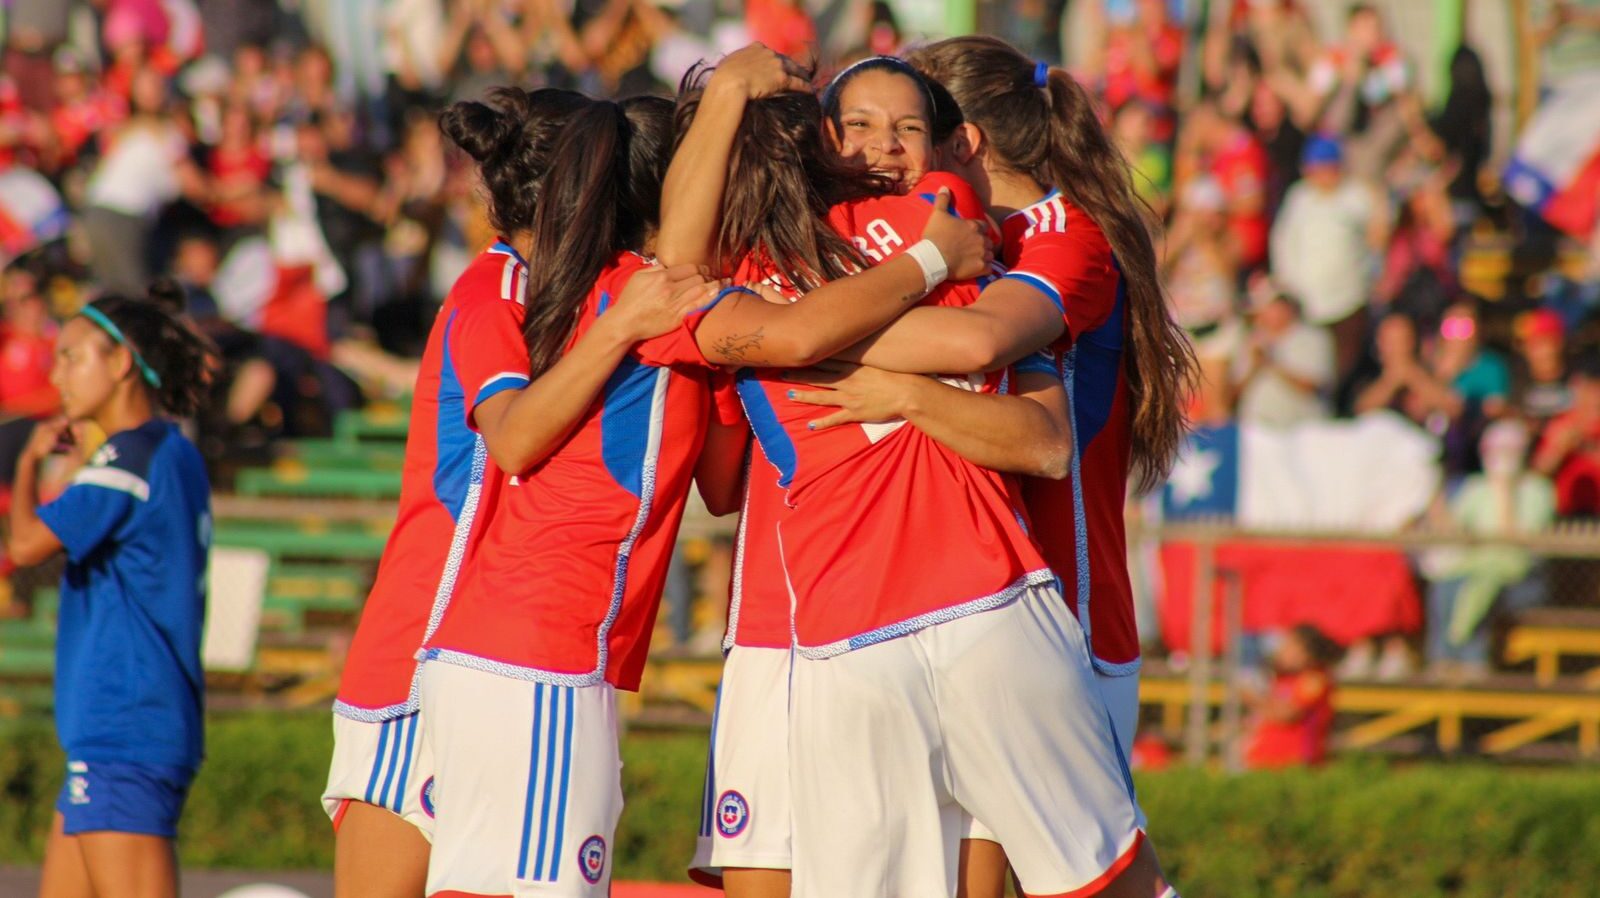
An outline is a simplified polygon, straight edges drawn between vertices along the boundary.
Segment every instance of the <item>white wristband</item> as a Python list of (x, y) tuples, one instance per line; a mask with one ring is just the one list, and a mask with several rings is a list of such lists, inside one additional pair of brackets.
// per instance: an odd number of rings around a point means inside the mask
[(931, 292), (948, 278), (948, 268), (941, 251), (933, 242), (927, 239), (922, 239), (905, 250), (905, 254), (917, 262), (923, 273), (925, 285), (924, 293)]

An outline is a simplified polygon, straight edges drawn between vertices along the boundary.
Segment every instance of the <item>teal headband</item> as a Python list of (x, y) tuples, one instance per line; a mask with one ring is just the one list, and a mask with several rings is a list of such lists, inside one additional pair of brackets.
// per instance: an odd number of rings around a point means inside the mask
[(97, 325), (117, 343), (127, 348), (143, 379), (153, 388), (160, 389), (161, 379), (154, 369), (148, 364), (139, 351), (126, 337), (118, 326), (99, 309), (91, 305), (84, 305), (79, 313)]

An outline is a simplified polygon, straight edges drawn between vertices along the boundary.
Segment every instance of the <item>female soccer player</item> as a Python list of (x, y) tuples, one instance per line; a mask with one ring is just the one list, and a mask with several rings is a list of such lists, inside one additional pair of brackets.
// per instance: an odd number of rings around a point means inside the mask
[[(1194, 354), (1167, 312), (1157, 282), (1148, 232), (1137, 211), (1125, 165), (1102, 132), (1089, 100), (1068, 75), (1026, 59), (1000, 40), (973, 37), (940, 42), (914, 54), (912, 62), (950, 88), (966, 119), (945, 155), (945, 165), (970, 179), (1002, 226), (1008, 275), (967, 310), (921, 310), (898, 321), (855, 358), (902, 371), (941, 371), (955, 359), (980, 368), (1037, 348), (1066, 330), (1058, 349), (1062, 376), (1073, 398), (1074, 466), (1065, 482), (1027, 481), (1028, 505), (1044, 555), (1063, 579), (1083, 629), (1090, 634), (1098, 680), (1116, 725), (1120, 749), (1129, 751), (1137, 718), (1138, 643), (1126, 570), (1122, 509), (1130, 469), (1143, 487), (1158, 481), (1168, 468), (1183, 434), (1182, 401), (1194, 388)], [(832, 384), (840, 391), (832, 400), (860, 406), (836, 422), (893, 413), (894, 401), (867, 400), (872, 374), (864, 370)], [(973, 894), (1001, 894), (1004, 856), (970, 845), (969, 861), (992, 870), (990, 889)], [(972, 835), (992, 838), (979, 821)]]
[[(774, 526), (784, 513), (783, 489), (771, 478), (759, 474), (771, 465), (758, 445), (738, 536), (724, 668), (707, 771), (702, 823), (692, 875), (704, 882), (721, 878), (725, 890), (736, 895), (788, 895), (790, 855), (786, 701), (789, 676), (789, 600)], [(933, 145), (937, 105), (926, 81), (902, 61), (880, 57), (862, 62), (838, 76), (821, 99), (830, 126), (845, 137), (845, 156), (875, 173), (892, 178), (899, 191), (928, 194), (940, 184), (956, 189), (959, 197), (971, 192), (956, 179), (917, 181), (930, 167)], [(1053, 398), (1033, 394), (1008, 408), (1021, 416), (994, 415), (996, 408), (974, 393), (940, 406), (930, 420), (913, 413), (921, 425), (940, 434), (953, 430), (957, 446), (974, 453), (980, 463), (1031, 473), (1064, 473), (1067, 455), (1064, 391), (1052, 375), (1043, 377), (1043, 390)], [(778, 66), (778, 58), (755, 46), (731, 56), (718, 67), (704, 93), (684, 105), (696, 115), (684, 142), (686, 160), (705, 160), (701, 172), (716, 173), (718, 157), (727, 157), (738, 122), (725, 108), (748, 99), (718, 88), (757, 58)], [(889, 196), (836, 207), (830, 221), (873, 261), (889, 257), (905, 245), (899, 234), (921, 226), (931, 211), (924, 198)], [(805, 210), (760, 206), (741, 199), (745, 185), (759, 182), (768, 163), (755, 156), (742, 156), (741, 166), (728, 174), (729, 208), (782, 221), (804, 219)], [(716, 221), (720, 185), (700, 185), (676, 198), (676, 215), (683, 216), (685, 205), (712, 206), (688, 213)], [(811, 155), (833, 157), (812, 124)], [(971, 302), (978, 290), (971, 285), (939, 302)], [(988, 445), (963, 444), (963, 426), (989, 439)], [(757, 145), (781, 142), (753, 129), (742, 138)], [(975, 198), (957, 203), (967, 217), (983, 217)], [(752, 233), (756, 226), (729, 221), (723, 226)], [(679, 241), (696, 231), (682, 227), (672, 236)], [(763, 257), (781, 256), (769, 247), (759, 251)], [(973, 416), (985, 427), (971, 427)]]
[[(469, 564), (503, 481), (500, 470), (521, 470), (535, 452), (570, 428), (633, 343), (675, 328), (688, 304), (704, 301), (681, 295), (665, 271), (640, 279), (640, 294), (579, 342), (566, 362), (531, 386), (521, 324), (528, 268), (519, 249), (532, 242), (532, 223), (555, 140), (572, 115), (590, 101), (571, 91), (500, 88), (485, 102), (459, 102), (443, 113), (440, 128), (477, 163), (492, 223), (503, 236), (471, 263), (448, 295), (426, 347), (413, 400), (399, 512), (347, 660), (334, 710), (335, 749), (323, 802), (336, 827), (335, 884), (340, 897), (411, 898), (423, 892), (432, 822), (432, 760), (421, 726), (416, 653), (444, 615), (464, 564)], [(493, 416), (469, 419), (470, 411), (497, 395)]]
[[(87, 898), (94, 895), (177, 896), (177, 869), (173, 843), (182, 806), (203, 755), (203, 681), (200, 652), (210, 531), (209, 484), (201, 456), (172, 419), (198, 413), (205, 395), (211, 348), (172, 313), (153, 302), (112, 296), (87, 305), (61, 329), (52, 378), (62, 398), (64, 417), (38, 425), (17, 464), (7, 552), (18, 565), (34, 565), (64, 550), (68, 564), (61, 583), (55, 678), (55, 714), (68, 765), (45, 855), (40, 895), (46, 898)], [(68, 488), (53, 502), (40, 506), (36, 471), (41, 460), (72, 440), (72, 426), (90, 422), (110, 436), (75, 473)]]
[[(476, 555), (466, 567), (457, 596), (426, 644), (421, 688), (425, 731), (436, 761), (435, 826), (427, 893), (603, 895), (609, 886), (611, 839), (621, 806), (614, 689), (635, 689), (691, 474), (709, 437), (710, 363), (759, 357), (784, 365), (816, 362), (874, 331), (941, 280), (944, 268), (971, 274), (986, 267), (986, 251), (975, 228), (953, 219), (929, 225), (923, 254), (864, 273), (803, 307), (773, 304), (738, 292), (689, 315), (682, 328), (634, 347), (565, 436), (512, 468)], [(633, 121), (618, 105), (600, 101), (574, 116), (562, 133), (534, 224), (534, 250), (524, 327), (532, 376), (547, 375), (571, 356), (572, 346), (623, 308), (646, 263), (635, 251), (646, 248), (670, 129), (661, 121)], [(850, 248), (835, 238), (825, 255), (815, 243), (810, 260), (819, 270), (839, 266)], [(486, 432), (503, 399), (491, 395), (467, 412)]]

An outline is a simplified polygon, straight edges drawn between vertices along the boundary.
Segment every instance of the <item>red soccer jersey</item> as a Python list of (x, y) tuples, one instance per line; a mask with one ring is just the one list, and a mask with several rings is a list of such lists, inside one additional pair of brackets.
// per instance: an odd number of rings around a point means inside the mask
[(1009, 216), (1002, 224), (1004, 261), (1011, 267), (1006, 276), (1036, 286), (1063, 310), (1068, 331), (1058, 347), (1060, 369), (1069, 396), (1075, 449), (1068, 479), (1057, 481), (1028, 478), (1023, 487), (1036, 538), (1052, 568), (1062, 577), (1064, 592), (1090, 639), (1097, 669), (1106, 674), (1133, 673), (1139, 668), (1140, 650), (1127, 565), (1124, 508), (1130, 458), (1130, 409), (1123, 354), (1127, 326), (1125, 293), (1121, 275), (1102, 231), (1086, 214), (1053, 191), (1046, 198)]
[[(774, 527), (784, 572), (794, 597), (794, 637), (800, 654), (819, 659), (900, 636), (930, 625), (1003, 605), (1029, 585), (1048, 582), (1052, 576), (1029, 538), (1013, 480), (971, 464), (904, 422), (844, 426), (812, 432), (807, 425), (829, 410), (788, 400), (789, 385), (778, 372), (741, 371), (739, 392), (769, 467), (750, 476), (773, 478), (786, 491), (789, 513)], [(938, 186), (952, 186), (956, 209), (981, 210), (969, 187), (946, 175), (927, 178), (908, 196), (885, 196), (842, 205), (830, 215), (831, 223), (877, 261), (915, 242), (931, 212), (929, 202)], [(926, 304), (965, 305), (975, 301), (980, 289), (974, 281), (944, 284), (924, 300)], [(972, 375), (955, 381), (975, 390), (996, 391), (1005, 377)]]
[[(737, 535), (728, 614), (728, 626), (723, 645), (725, 651), (735, 645), (772, 648), (789, 648), (793, 637), (790, 596), (776, 531), (788, 511), (784, 488), (769, 476), (747, 477), (745, 502)], [(869, 259), (880, 260), (904, 250), (906, 236), (887, 227), (888, 221), (855, 214), (875, 208), (866, 205), (855, 208), (841, 206), (832, 217), (833, 226), (854, 241)], [(914, 193), (930, 203), (941, 186), (952, 188), (952, 206), (965, 218), (981, 218), (984, 210), (968, 185), (952, 175), (933, 173), (919, 182)], [(774, 467), (758, 441), (752, 448), (751, 471), (760, 475)], [(781, 280), (746, 262), (735, 280), (766, 280), (781, 286)], [(927, 216), (918, 211), (915, 232), (919, 235)], [(891, 206), (904, 207), (904, 198), (895, 198)]]
[(529, 361), (521, 331), (526, 268), (518, 254), (502, 239), (475, 259), (456, 282), (439, 313), (426, 346), (414, 392), (397, 520), (387, 543), (344, 668), (335, 712), (355, 720), (382, 721), (417, 710), (416, 653), (441, 619), (455, 590), (458, 573), (474, 554), (503, 481), (481, 438), (468, 424), (472, 408), (493, 394), (528, 384)]
[(735, 542), (726, 633), (723, 642), (724, 652), (735, 646), (770, 648), (788, 648), (792, 641), (790, 600), (776, 530), (788, 513), (784, 489), (764, 473), (772, 468), (760, 445), (751, 446), (751, 461), (746, 476), (745, 495)]
[[(697, 347), (693, 332), (709, 305), (672, 333), (639, 343), (611, 375), (601, 393), (560, 448), (502, 489), (489, 527), (448, 614), (425, 648), (425, 660), (460, 664), (507, 677), (573, 686), (610, 682), (620, 689), (636, 689), (695, 465), (712, 409), (709, 365)], [(628, 252), (610, 262), (588, 295), (574, 338), (581, 336), (619, 295), (630, 277), (648, 263)]]

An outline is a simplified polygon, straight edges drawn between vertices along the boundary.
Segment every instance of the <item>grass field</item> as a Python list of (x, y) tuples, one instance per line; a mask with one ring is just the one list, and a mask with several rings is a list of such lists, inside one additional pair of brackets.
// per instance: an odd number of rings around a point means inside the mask
[[(1208, 771), (1178, 770), (1139, 776), (1140, 795), (1152, 821), (1151, 833), (1170, 875), (1189, 896), (1351, 898), (1383, 895), (1410, 898), (1579, 898), (1600, 894), (1600, 775), (1592, 768), (1533, 769), (1445, 763), (1396, 765), (1362, 759), (1318, 770), (1226, 776)], [(317, 802), (332, 741), (328, 716), (247, 714), (215, 717), (208, 728), (208, 759), (194, 787), (183, 823), (180, 850), (187, 866), (261, 869), (327, 869), (331, 863), (331, 832)], [(680, 881), (697, 829), (705, 737), (698, 734), (639, 734), (624, 740), (627, 805), (614, 854), (618, 879)], [(0, 864), (37, 864), (61, 772), (61, 758), (47, 723), (29, 720), (0, 726)]]

